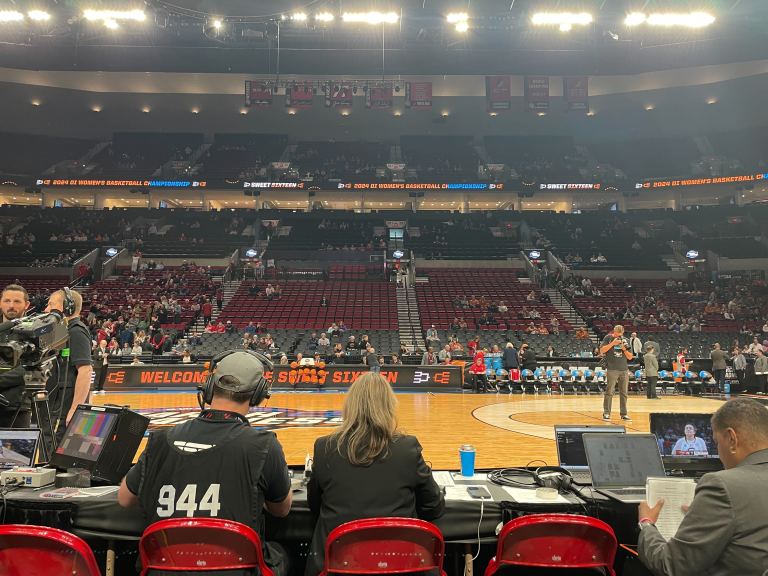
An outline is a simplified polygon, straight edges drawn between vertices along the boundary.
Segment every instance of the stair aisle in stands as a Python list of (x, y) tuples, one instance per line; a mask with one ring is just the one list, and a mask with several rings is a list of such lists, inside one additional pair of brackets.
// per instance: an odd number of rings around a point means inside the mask
[(410, 351), (417, 347), (422, 348), (424, 344), (421, 332), (421, 322), (419, 314), (415, 291), (413, 287), (397, 287), (397, 307), (400, 341), (405, 344)]
[(582, 326), (586, 326), (591, 340), (596, 346), (600, 341), (594, 330), (586, 324), (585, 320), (562, 294), (558, 289), (552, 288), (547, 288), (542, 291), (549, 295), (553, 305), (568, 322), (572, 326), (576, 328)]

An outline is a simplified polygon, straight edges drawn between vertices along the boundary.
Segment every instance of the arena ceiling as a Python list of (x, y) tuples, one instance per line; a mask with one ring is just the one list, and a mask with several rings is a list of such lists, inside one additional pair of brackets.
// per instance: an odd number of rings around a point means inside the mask
[[(227, 0), (145, 0), (146, 21), (109, 30), (81, 19), (84, 7), (134, 8), (137, 1), (41, 0), (34, 3), (34, 8), (47, 7), (53, 18), (46, 24), (24, 25), (3, 24), (0, 28), (0, 66), (28, 69), (275, 74), (400, 74), (423, 75), (486, 74), (577, 74), (600, 75), (633, 74), (657, 70), (768, 59), (768, 3), (763, 0), (557, 0), (414, 0), (359, 2), (340, 0), (268, 1)], [(718, 18), (714, 25), (702, 30), (627, 28), (622, 24), (626, 13), (637, 10), (708, 10)], [(565, 33), (530, 26), (531, 13), (546, 10), (588, 10), (595, 18), (594, 24)], [(317, 24), (311, 16), (321, 10), (339, 14), (348, 10), (395, 10), (400, 20), (391, 26), (352, 25), (339, 22)], [(468, 32), (459, 35), (444, 19), (450, 11), (466, 11), (470, 16)], [(0, 0), (0, 9), (33, 7), (31, 0)], [(290, 14), (299, 10), (311, 14), (307, 21), (291, 21)], [(214, 18), (223, 24), (217, 29), (213, 27)]]

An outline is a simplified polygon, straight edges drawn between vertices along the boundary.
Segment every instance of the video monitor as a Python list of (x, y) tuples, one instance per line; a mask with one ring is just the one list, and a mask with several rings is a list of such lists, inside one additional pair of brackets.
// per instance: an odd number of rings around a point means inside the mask
[(16, 429), (0, 428), (0, 470), (7, 470), (19, 466), (32, 466), (35, 462), (35, 456), (40, 437), (40, 429)]
[(718, 453), (710, 422), (712, 415), (699, 413), (650, 413), (650, 431), (658, 438), (660, 454), (666, 457), (689, 458), (718, 458)]

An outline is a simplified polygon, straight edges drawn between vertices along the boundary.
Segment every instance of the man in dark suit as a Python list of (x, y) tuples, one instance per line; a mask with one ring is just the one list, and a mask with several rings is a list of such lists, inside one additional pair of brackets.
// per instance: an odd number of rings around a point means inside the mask
[(675, 536), (667, 542), (654, 525), (664, 504), (662, 500), (652, 508), (645, 502), (639, 505), (640, 531), (638, 553), (643, 563), (657, 576), (719, 575), (762, 576), (768, 572), (768, 501), (763, 491), (768, 482), (768, 411), (765, 406), (750, 398), (735, 398), (723, 404), (711, 418), (713, 433), (725, 470), (707, 474), (698, 482), (694, 498)]

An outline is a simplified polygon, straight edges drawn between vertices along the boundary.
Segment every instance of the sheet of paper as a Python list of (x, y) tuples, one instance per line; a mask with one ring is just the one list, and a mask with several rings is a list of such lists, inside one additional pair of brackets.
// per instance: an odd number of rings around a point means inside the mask
[(684, 517), (684, 514), (681, 507), (684, 505), (688, 506), (693, 499), (696, 485), (693, 479), (683, 478), (648, 478), (646, 485), (646, 498), (650, 506), (655, 506), (659, 499), (663, 499), (665, 503), (656, 524), (660, 534), (667, 540), (671, 539), (677, 531)]
[(503, 489), (515, 502), (525, 504), (571, 504), (572, 502), (559, 493), (555, 499), (543, 499), (538, 497), (535, 489), (522, 488), (503, 486)]
[(72, 496), (76, 498), (91, 497), (96, 497), (104, 495), (115, 492), (119, 489), (119, 486), (104, 486), (100, 487), (79, 488), (78, 493)]
[[(445, 486), (445, 501), (462, 501), (477, 502), (479, 505), (480, 499), (473, 498), (468, 494), (467, 489), (471, 485), (458, 485), (454, 486)], [(488, 498), (483, 501), (490, 501)]]
[(448, 471), (432, 471), (432, 474), (435, 481), (439, 486), (454, 486), (455, 484), (450, 472)]

